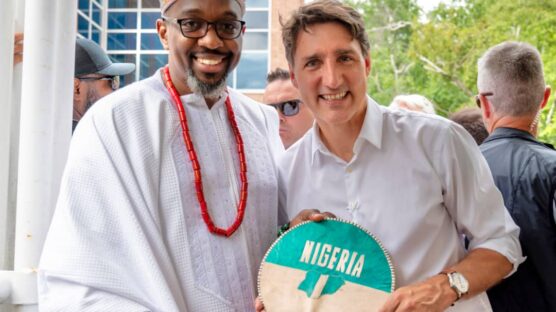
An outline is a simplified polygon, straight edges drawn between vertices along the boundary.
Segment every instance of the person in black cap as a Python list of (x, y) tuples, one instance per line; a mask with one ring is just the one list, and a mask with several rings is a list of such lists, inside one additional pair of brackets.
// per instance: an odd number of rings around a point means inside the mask
[(84, 114), (96, 101), (119, 88), (120, 81), (119, 76), (129, 74), (135, 70), (135, 65), (130, 63), (113, 63), (100, 46), (93, 41), (86, 39), (76, 39), (76, 46), (74, 82), (73, 111), (73, 119), (72, 132)]

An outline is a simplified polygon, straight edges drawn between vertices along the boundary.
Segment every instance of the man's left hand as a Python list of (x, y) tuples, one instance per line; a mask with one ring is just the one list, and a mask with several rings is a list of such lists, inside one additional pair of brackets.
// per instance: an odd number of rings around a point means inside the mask
[(457, 299), (457, 295), (455, 291), (450, 288), (446, 275), (436, 275), (422, 282), (402, 287), (393, 292), (387, 301), (379, 311), (382, 312), (394, 312), (411, 311), (415, 312), (424, 311), (444, 311)]

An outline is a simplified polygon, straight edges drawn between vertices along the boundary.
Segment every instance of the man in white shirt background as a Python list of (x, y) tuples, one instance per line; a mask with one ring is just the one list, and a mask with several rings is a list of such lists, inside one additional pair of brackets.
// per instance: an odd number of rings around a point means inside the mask
[[(391, 254), (398, 287), (380, 311), (487, 311), (491, 308), (484, 291), (514, 271), (523, 260), (518, 239), (519, 229), (505, 211), (501, 196), (494, 184), (485, 162), (472, 138), (459, 126), (441, 117), (405, 111), (391, 111), (380, 106), (366, 95), (366, 81), (371, 69), (369, 45), (361, 15), (350, 7), (334, 0), (320, 0), (299, 8), (283, 26), (283, 39), (293, 83), (299, 89), (302, 100), (314, 113), (316, 124), (300, 141), (288, 150), (280, 165), (280, 205), (293, 220), (292, 225), (307, 219), (315, 220), (324, 217), (318, 211), (305, 209), (314, 208), (360, 224), (376, 236)], [(462, 234), (469, 238), (469, 252), (463, 246)]]
[(157, 21), (157, 30), (163, 46), (170, 51), (168, 66), (160, 69), (151, 77), (132, 84), (99, 100), (81, 120), (72, 140), (57, 205), (41, 258), (39, 270), (39, 303), (41, 311), (156, 311), (171, 312), (202, 311), (248, 311), (253, 309), (258, 266), (276, 234), (278, 193), (276, 158), (283, 150), (278, 133), (278, 119), (274, 109), (258, 103), (227, 87), (226, 78), (239, 62), (244, 30), (245, 3), (241, 0), (161, 0), (162, 18)]
[(280, 122), (279, 130), (282, 141), (286, 149), (302, 137), (312, 125), (314, 120), (312, 113), (300, 99), (299, 91), (293, 85), (290, 79), (290, 75), (288, 71), (281, 68), (276, 68), (267, 75), (267, 84), (263, 96), (263, 103), (274, 107), (278, 111)]

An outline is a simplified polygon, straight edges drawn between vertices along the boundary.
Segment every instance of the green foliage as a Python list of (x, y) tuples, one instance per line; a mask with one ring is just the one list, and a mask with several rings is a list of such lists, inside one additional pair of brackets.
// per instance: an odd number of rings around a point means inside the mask
[(556, 119), (554, 116), (556, 113), (556, 100), (553, 100), (542, 110), (540, 119), (539, 124), (540, 122), (539, 129), (540, 129), (539, 134), (539, 140), (552, 144), (556, 146)]
[(365, 17), (366, 26), (371, 44), (372, 69), (368, 84), (369, 91), (379, 103), (388, 104), (396, 94), (405, 92), (405, 85), (404, 78), (412, 67), (413, 63), (407, 53), (413, 30), (412, 26), (418, 22), (419, 10), (415, 0), (370, 0), (364, 1), (351, 2)]
[[(351, 3), (364, 14), (371, 43), (372, 69), (368, 84), (369, 93), (380, 103), (387, 105), (395, 95), (406, 93), (419, 93), (429, 98), (436, 104), (438, 112), (444, 116), (464, 106), (474, 105), (472, 99), (476, 92), (477, 60), (489, 47), (507, 40), (525, 41), (537, 47), (541, 53), (545, 68), (545, 78), (548, 85), (556, 86), (556, 0), (521, 0), (507, 1), (485, 0), (454, 0), (447, 4), (441, 4), (427, 15), (427, 20), (419, 20), (419, 8), (414, 0), (370, 0)], [(556, 143), (556, 122), (553, 96), (541, 114), (539, 125), (539, 138), (547, 142)]]

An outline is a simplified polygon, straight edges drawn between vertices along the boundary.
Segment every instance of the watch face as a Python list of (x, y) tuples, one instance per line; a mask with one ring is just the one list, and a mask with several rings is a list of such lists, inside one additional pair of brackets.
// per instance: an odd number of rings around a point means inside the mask
[(461, 274), (457, 272), (454, 272), (451, 274), (454, 285), (462, 294), (464, 294), (468, 292), (469, 286), (468, 282), (465, 277)]

